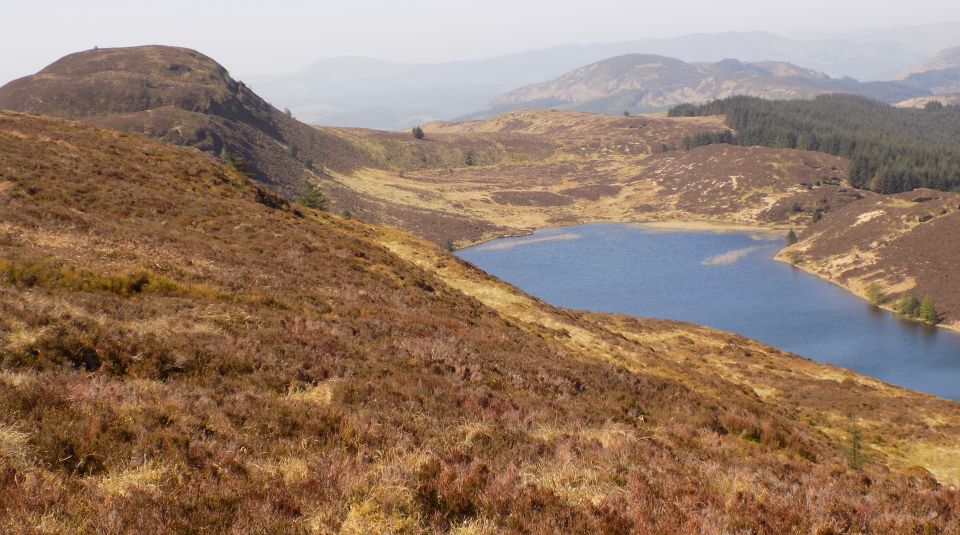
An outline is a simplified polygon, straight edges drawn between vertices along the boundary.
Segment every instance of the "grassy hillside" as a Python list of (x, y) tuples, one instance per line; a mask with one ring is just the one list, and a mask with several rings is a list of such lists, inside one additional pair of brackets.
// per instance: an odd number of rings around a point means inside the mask
[[(4, 532), (278, 532), (355, 533), (758, 532), (929, 532), (957, 530), (960, 496), (936, 481), (956, 483), (957, 405), (793, 357), (738, 337), (682, 324), (576, 313), (552, 308), (484, 275), (418, 238), (289, 204), (204, 155), (131, 135), (46, 118), (2, 112), (0, 118), (0, 383), (0, 526)], [(859, 416), (869, 460), (858, 471), (843, 446), (850, 416)]]
[[(795, 225), (812, 218), (814, 212), (845, 204), (850, 197), (833, 178), (847, 165), (842, 160), (783, 151), (705, 150), (681, 156), (666, 154), (680, 146), (686, 136), (723, 129), (715, 118), (608, 117), (578, 113), (516, 112), (484, 121), (432, 124), (429, 139), (416, 141), (410, 135), (357, 129), (310, 128), (270, 106), (213, 60), (194, 51), (170, 47), (149, 46), (117, 49), (96, 49), (67, 56), (39, 72), (0, 88), (0, 108), (61, 116), (192, 146), (221, 158), (292, 200), (312, 191), (320, 192), (330, 210), (369, 222), (401, 227), (440, 243), (466, 243), (549, 225), (602, 220), (708, 219), (743, 224)], [(698, 199), (699, 180), (710, 180), (708, 202)], [(684, 173), (690, 165), (699, 170), (695, 176)], [(738, 168), (741, 158), (750, 164)]]

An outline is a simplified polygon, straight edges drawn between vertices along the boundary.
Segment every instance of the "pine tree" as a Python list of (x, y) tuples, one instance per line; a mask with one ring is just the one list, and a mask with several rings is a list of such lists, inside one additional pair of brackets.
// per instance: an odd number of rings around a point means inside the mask
[(851, 467), (857, 470), (861, 469), (864, 463), (862, 430), (855, 419), (851, 419), (851, 426), (847, 431), (848, 435), (850, 462)]
[(326, 210), (328, 207), (328, 202), (326, 198), (320, 190), (313, 186), (305, 193), (298, 198), (299, 202), (306, 207), (318, 210)]
[(416, 139), (421, 140), (425, 138), (425, 134), (423, 130), (420, 126), (415, 126), (412, 130), (412, 134)]
[(932, 324), (937, 324), (939, 315), (932, 300), (929, 296), (925, 296), (919, 306), (918, 311), (918, 317), (925, 322)]
[(794, 230), (790, 230), (787, 235), (785, 239), (788, 246), (797, 243), (798, 239), (798, 237), (795, 231)]
[(866, 294), (869, 301), (872, 305), (877, 306), (883, 304), (886, 299), (886, 295), (883, 291), (882, 287), (877, 281), (873, 281), (866, 287)]

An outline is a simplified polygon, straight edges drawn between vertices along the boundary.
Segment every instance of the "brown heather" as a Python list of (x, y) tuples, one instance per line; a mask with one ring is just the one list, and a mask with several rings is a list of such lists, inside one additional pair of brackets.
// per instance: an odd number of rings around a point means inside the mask
[[(0, 112), (0, 532), (7, 533), (906, 533), (959, 533), (960, 494), (940, 484), (957, 484), (958, 406), (794, 357), (739, 337), (678, 323), (580, 313), (549, 307), (485, 275), (412, 235), (277, 202), (238, 173), (193, 150), (168, 146), (139, 137), (36, 116)], [(842, 431), (850, 414), (860, 415), (870, 458), (862, 470), (849, 469)]]

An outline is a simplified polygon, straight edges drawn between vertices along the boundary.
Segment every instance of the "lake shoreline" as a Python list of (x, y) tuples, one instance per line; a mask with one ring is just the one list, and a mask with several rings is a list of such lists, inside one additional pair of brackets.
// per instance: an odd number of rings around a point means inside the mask
[(952, 328), (942, 332), (920, 322), (910, 321), (897, 314), (871, 306), (849, 288), (788, 262), (780, 229), (724, 224), (680, 224), (658, 221), (651, 225), (636, 223), (604, 223), (559, 226), (461, 251), (458, 256), (480, 269), (552, 305), (581, 311), (687, 322), (750, 338), (820, 363), (827, 363), (903, 387), (960, 400), (960, 372), (953, 357), (960, 351), (960, 340)]
[[(786, 248), (784, 248), (772, 259), (787, 264), (806, 273), (833, 284), (845, 290), (861, 300), (869, 303), (869, 298), (855, 290), (852, 286), (845, 284), (838, 280), (825, 274), (821, 273), (801, 264), (795, 263), (785, 254)], [(960, 333), (960, 323), (944, 323), (930, 324), (917, 319), (904, 316), (900, 314), (889, 304), (874, 305), (870, 303), (873, 307), (892, 313), (904, 320), (931, 327), (939, 328), (954, 332)]]
[[(575, 227), (592, 224), (603, 223), (630, 225), (667, 231), (694, 232), (755, 232), (785, 234), (791, 230), (799, 233), (804, 227), (771, 224), (763, 225), (753, 225), (745, 223), (720, 220), (677, 219), (612, 221), (608, 220), (584, 221), (568, 224), (535, 228), (531, 230), (508, 234), (501, 234), (490, 236), (471, 242), (454, 250), (467, 249), (483, 245), (496, 240), (531, 236), (540, 231)], [(785, 246), (773, 257), (775, 261), (782, 262), (841, 288), (862, 301), (869, 302), (867, 297), (858, 293), (854, 287), (831, 277), (790, 261), (784, 254)], [(960, 322), (950, 323), (940, 323), (930, 326), (960, 333)], [(880, 309), (899, 315), (890, 305), (879, 305)]]
[(791, 230), (800, 231), (803, 227), (782, 225), (753, 225), (745, 223), (720, 220), (697, 220), (673, 219), (651, 220), (626, 220), (586, 219), (581, 221), (551, 226), (545, 226), (508, 234), (493, 234), (482, 237), (476, 240), (467, 241), (464, 245), (454, 250), (459, 250), (471, 248), (497, 240), (524, 237), (532, 235), (539, 231), (568, 228), (586, 225), (604, 223), (628, 225), (633, 225), (664, 230), (691, 231), (724, 232), (744, 232), (785, 233)]

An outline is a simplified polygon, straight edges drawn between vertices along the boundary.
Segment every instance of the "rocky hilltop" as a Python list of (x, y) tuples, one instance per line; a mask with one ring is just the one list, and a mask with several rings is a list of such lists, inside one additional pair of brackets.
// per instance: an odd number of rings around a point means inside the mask
[(13, 81), (0, 89), (0, 108), (81, 120), (89, 123), (143, 134), (169, 142), (189, 146), (239, 162), (245, 170), (273, 188), (292, 196), (303, 194), (325, 169), (349, 170), (358, 164), (358, 152), (352, 147), (298, 122), (268, 104), (243, 84), (232, 79), (225, 68), (210, 58), (192, 50), (165, 46), (146, 46), (129, 48), (88, 50), (64, 57), (34, 75)]

